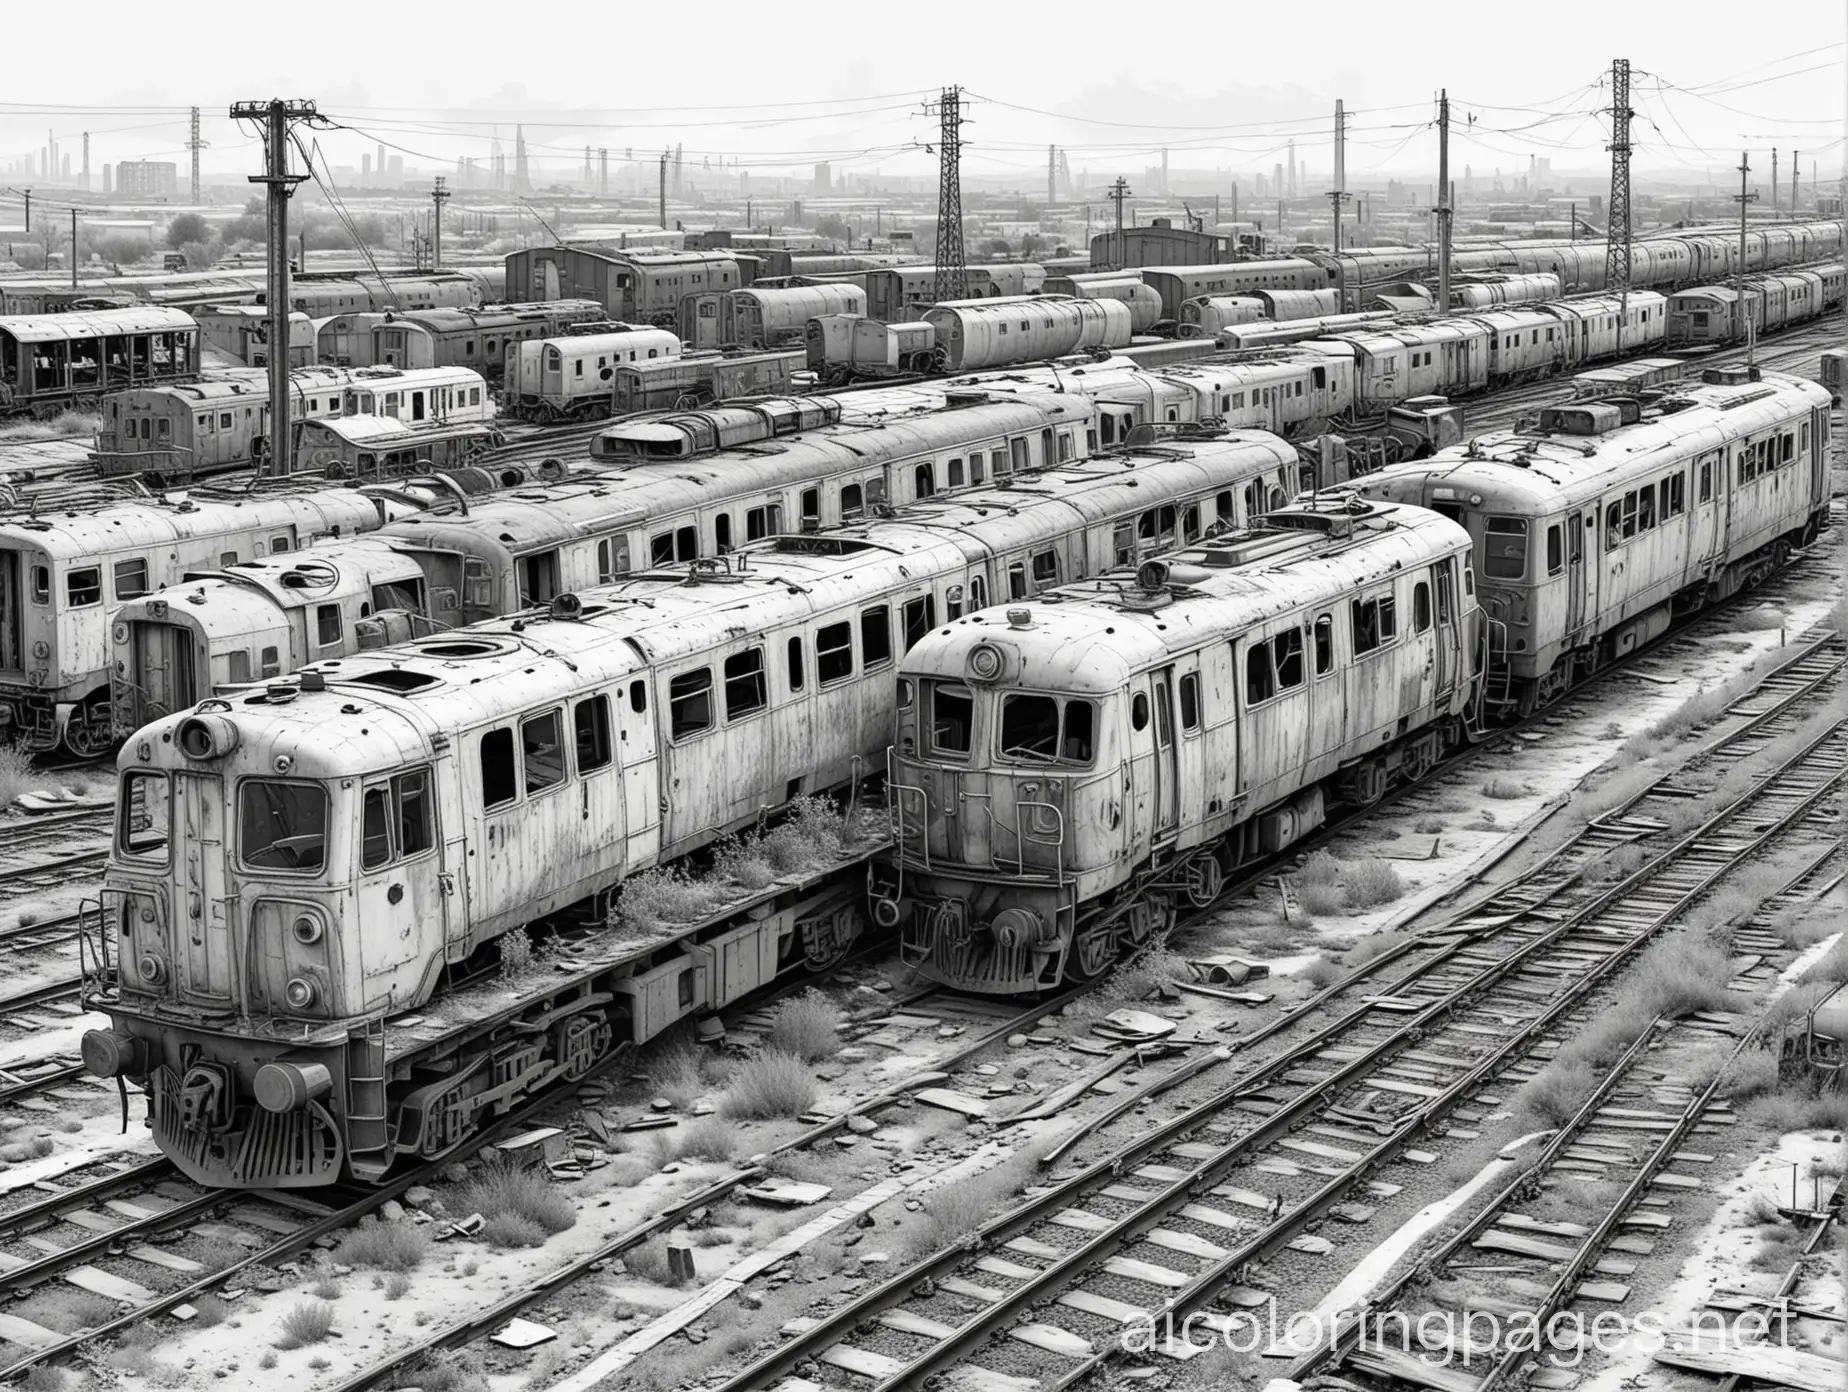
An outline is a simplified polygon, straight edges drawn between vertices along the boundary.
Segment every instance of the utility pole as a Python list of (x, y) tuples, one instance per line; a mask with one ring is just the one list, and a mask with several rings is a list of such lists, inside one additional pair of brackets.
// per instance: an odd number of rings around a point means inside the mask
[(1047, 181), (1047, 190), (1046, 203), (1049, 209), (1056, 201), (1057, 173), (1057, 166), (1056, 159), (1057, 153), (1055, 145), (1049, 145), (1048, 150)]
[(1345, 115), (1343, 102), (1337, 99), (1335, 110), (1334, 143), (1334, 185), (1329, 194), (1333, 216), (1332, 252), (1337, 262), (1338, 304), (1345, 310), (1347, 306), (1347, 289), (1345, 281), (1345, 264), (1340, 258), (1341, 247), (1342, 205), (1350, 197), (1345, 190)]
[(198, 205), (201, 200), (200, 151), (210, 143), (201, 139), (201, 113), (199, 107), (195, 106), (190, 109), (190, 135), (187, 144), (191, 157), (191, 181), (190, 196), (192, 204)]
[(24, 230), (28, 232), (31, 230), (31, 205), (32, 191), (29, 187), (22, 191), (24, 203)]
[(963, 232), (960, 186), (961, 116), (959, 86), (942, 89), (938, 103), (939, 127), (938, 149), (940, 169), (935, 281), (931, 293), (935, 304), (967, 298), (967, 260)]
[(268, 370), (270, 402), (269, 457), (266, 472), (272, 476), (285, 476), (293, 471), (293, 440), (289, 412), (289, 352), (290, 276), (288, 253), (288, 206), (294, 187), (307, 176), (290, 174), (287, 146), (291, 121), (317, 119), (314, 102), (275, 100), (264, 102), (238, 102), (229, 109), (233, 120), (261, 120), (265, 123), (266, 174), (248, 177), (250, 182), (265, 185), (268, 191), (268, 265), (269, 347)]
[(445, 188), (446, 179), (440, 175), (435, 177), (433, 193), (434, 212), (432, 228), (432, 247), (433, 269), (440, 270), (442, 266), (442, 222), (444, 206), (453, 194)]
[(1747, 206), (1758, 199), (1756, 192), (1748, 192), (1747, 179), (1750, 169), (1748, 153), (1742, 150), (1740, 194), (1733, 196), (1740, 206), (1739, 248), (1735, 279), (1735, 290), (1737, 298), (1738, 332), (1748, 335), (1748, 366), (1750, 365), (1749, 318), (1746, 312), (1746, 294), (1744, 281), (1747, 239)]
[(1630, 181), (1630, 121), (1633, 114), (1629, 104), (1630, 61), (1622, 58), (1613, 61), (1612, 141), (1608, 148), (1612, 155), (1606, 266), (1606, 292), (1616, 291), (1620, 297), (1617, 345), (1621, 352), (1628, 294), (1632, 279)]
[(658, 214), (659, 227), (665, 231), (667, 225), (666, 203), (667, 193), (667, 173), (669, 154), (665, 150), (660, 158), (659, 175)]
[(74, 290), (78, 283), (78, 215), (77, 210), (74, 206), (71, 210), (70, 274), (71, 286)]
[(1800, 158), (1800, 151), (1793, 150), (1792, 165), (1792, 185), (1790, 209), (1792, 217), (1797, 216), (1799, 205)]
[(1775, 146), (1772, 151), (1771, 179), (1770, 183), (1772, 212), (1775, 219), (1779, 209), (1779, 190), (1778, 151)]
[(1124, 178), (1119, 176), (1107, 191), (1107, 196), (1115, 205), (1115, 236), (1111, 259), (1118, 269), (1126, 263), (1126, 250), (1124, 242), (1124, 205), (1131, 192)]
[(608, 197), (608, 149), (600, 147), (598, 151), (598, 173), (599, 197)]
[(1448, 172), (1448, 151), (1450, 114), (1446, 88), (1440, 94), (1439, 115), (1439, 175), (1435, 213), (1438, 233), (1438, 301), (1440, 313), (1448, 311), (1450, 295), (1452, 210), (1449, 205), (1450, 182)]

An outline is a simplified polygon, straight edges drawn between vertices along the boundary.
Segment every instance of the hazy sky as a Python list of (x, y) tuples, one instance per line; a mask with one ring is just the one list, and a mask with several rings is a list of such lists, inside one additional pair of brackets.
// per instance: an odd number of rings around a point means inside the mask
[(1629, 0), (1554, 0), (1542, 6), (1434, 0), (1412, 5), (1339, 0), (1256, 8), (1223, 0), (1131, 6), (1078, 1), (1027, 6), (945, 3), (936, 19), (924, 5), (789, 6), (687, 0), (665, 5), (362, 4), (330, 0), (308, 7), (194, 2), (179, 26), (144, 4), (92, 0), (77, 34), (58, 7), (14, 5), (0, 24), (9, 53), (81, 55), (79, 62), (9, 63), (0, 110), (0, 166), (38, 150), (49, 127), (77, 164), (81, 131), (92, 131), (92, 166), (138, 156), (184, 160), (185, 106), (203, 107), (207, 171), (255, 172), (261, 145), (226, 118), (232, 100), (308, 97), (343, 127), (316, 136), (331, 163), (354, 165), (381, 140), (426, 169), (472, 154), (485, 163), (496, 126), (510, 153), (514, 123), (523, 121), (539, 174), (576, 172), (586, 143), (647, 158), (679, 142), (692, 172), (708, 160), (778, 174), (829, 158), (838, 170), (929, 173), (935, 128), (920, 99), (953, 82), (970, 96), (965, 169), (1043, 186), (1047, 143), (1056, 141), (1093, 184), (1140, 173), (1168, 146), (1173, 167), (1269, 171), (1290, 135), (1314, 172), (1328, 169), (1334, 99), (1350, 111), (1349, 172), (1356, 182), (1397, 171), (1428, 177), (1435, 163), (1434, 95), (1447, 86), (1453, 102), (1453, 172), (1524, 171), (1530, 153), (1552, 158), (1556, 170), (1604, 167), (1611, 57), (1631, 59), (1638, 168), (1691, 177), (1736, 165), (1739, 150), (1800, 149), (1831, 181), (1843, 171), (1847, 0), (1761, 0), (1746, 7), (1688, 0), (1662, 7)]

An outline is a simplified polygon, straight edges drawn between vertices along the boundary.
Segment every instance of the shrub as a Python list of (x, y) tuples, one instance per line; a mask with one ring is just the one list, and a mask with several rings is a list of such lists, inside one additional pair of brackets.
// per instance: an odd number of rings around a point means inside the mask
[(196, 1311), (195, 1323), (201, 1327), (214, 1327), (224, 1322), (229, 1317), (230, 1307), (223, 1298), (215, 1294), (208, 1293), (200, 1296), (192, 1302)]
[(503, 1213), (486, 1220), (478, 1235), (481, 1240), (496, 1249), (537, 1247), (543, 1245), (548, 1235), (545, 1229), (532, 1219), (516, 1213)]
[(425, 1228), (405, 1222), (380, 1222), (370, 1226), (349, 1231), (335, 1250), (335, 1260), (344, 1265), (399, 1272), (415, 1269), (428, 1253), (432, 1240)]
[(63, 1392), (65, 1382), (63, 1373), (51, 1364), (41, 1363), (30, 1368), (19, 1386), (23, 1392)]
[(716, 886), (691, 880), (680, 866), (643, 871), (626, 881), (617, 902), (615, 914), (619, 924), (651, 933), (669, 925), (681, 925), (699, 920), (707, 915), (723, 901), (722, 891)]
[(1445, 832), (1447, 824), (1441, 817), (1429, 816), (1418, 819), (1413, 830), (1420, 834), (1435, 835)]
[(812, 988), (783, 1002), (778, 1009), (767, 1037), (767, 1044), (771, 1049), (789, 1053), (811, 1063), (832, 1056), (840, 1047), (839, 1029), (841, 1018), (838, 1008), (819, 991)]
[(777, 871), (755, 837), (741, 838), (734, 836), (721, 841), (715, 849), (713, 862), (715, 874), (752, 892), (764, 888), (777, 878)]
[(683, 1284), (672, 1279), (666, 1253), (665, 1239), (655, 1238), (644, 1242), (623, 1253), (622, 1259), (626, 1270), (638, 1279), (657, 1285), (672, 1286)]
[(313, 1289), (313, 1294), (318, 1300), (331, 1301), (339, 1298), (341, 1291), (339, 1285), (333, 1280), (324, 1278), (316, 1283)]
[(281, 1326), (288, 1347), (299, 1347), (317, 1343), (326, 1339), (333, 1326), (334, 1312), (331, 1306), (320, 1300), (308, 1300), (296, 1304), (282, 1317)]
[(1307, 965), (1301, 974), (1310, 984), (1318, 989), (1326, 988), (1344, 975), (1346, 968), (1325, 956), (1318, 956)]
[(1481, 791), (1484, 796), (1499, 800), (1510, 800), (1522, 798), (1527, 795), (1527, 789), (1522, 785), (1511, 780), (1498, 777), (1493, 777), (1481, 787)]
[(1302, 909), (1313, 918), (1331, 917), (1341, 913), (1345, 903), (1339, 887), (1313, 884), (1298, 887), (1297, 900)]
[(1334, 886), (1339, 880), (1339, 863), (1327, 850), (1316, 850), (1307, 857), (1297, 871), (1295, 881), (1298, 887), (1317, 886)]
[(1366, 909), (1396, 900), (1404, 894), (1404, 886), (1395, 868), (1389, 861), (1379, 858), (1372, 858), (1352, 864), (1348, 869), (1345, 887), (1346, 904), (1355, 909)]
[(1517, 1115), (1530, 1119), (1537, 1128), (1555, 1130), (1565, 1125), (1583, 1105), (1596, 1086), (1596, 1076), (1591, 1065), (1582, 1059), (1564, 1058), (1551, 1063), (1520, 1091), (1516, 1098)]
[(798, 1115), (812, 1107), (815, 1096), (815, 1080), (806, 1063), (795, 1055), (770, 1049), (749, 1060), (738, 1069), (720, 1100), (720, 1112), (728, 1118), (746, 1120)]
[(384, 1288), (385, 1298), (389, 1301), (397, 1301), (409, 1292), (411, 1285), (410, 1277), (404, 1271), (393, 1271), (387, 1279)]
[[(483, 1166), (463, 1184), (456, 1198), (463, 1214), (479, 1212), (490, 1225), (502, 1218), (520, 1218), (544, 1236), (564, 1231), (576, 1224), (576, 1207), (543, 1171), (496, 1163)], [(524, 1235), (531, 1229), (503, 1228), (504, 1233)], [(529, 1243), (506, 1242), (502, 1245), (533, 1245)]]
[(697, 1047), (682, 1033), (671, 1041), (658, 1045), (647, 1067), (647, 1074), (654, 1088), (676, 1108), (684, 1111), (691, 1108), (708, 1086), (701, 1070), (701, 1057)]
[(1008, 1202), (1038, 1177), (1041, 1159), (1049, 1146), (1033, 1141), (987, 1171), (937, 1187), (925, 1199), (909, 1243), (913, 1254), (920, 1257), (952, 1244), (1012, 1206)]
[(1743, 1101), (1776, 1091), (1779, 1080), (1778, 1058), (1770, 1051), (1760, 1049), (1737, 1060), (1726, 1076), (1722, 1090), (1725, 1096), (1735, 1101)]
[(400, 1375), (400, 1386), (417, 1388), (421, 1392), (488, 1392), (489, 1383), (467, 1354), (453, 1351), (436, 1351), (423, 1364)]
[(513, 980), (520, 976), (532, 963), (534, 956), (534, 947), (529, 933), (523, 929), (516, 929), (502, 936), (500, 940), (500, 957), (499, 972), (502, 980)]
[[(677, 1157), (701, 1158), (727, 1163), (735, 1159), (744, 1147), (742, 1136), (733, 1124), (718, 1116), (705, 1116), (680, 1129), (674, 1147)], [(672, 1135), (670, 1131), (655, 1134), (662, 1136)]]
[(262, 1370), (272, 1370), (277, 1366), (278, 1360), (275, 1351), (265, 1351), (259, 1360), (258, 1366)]
[(36, 779), (29, 753), (15, 743), (0, 743), (0, 809), (9, 808), (21, 794), (31, 790)]

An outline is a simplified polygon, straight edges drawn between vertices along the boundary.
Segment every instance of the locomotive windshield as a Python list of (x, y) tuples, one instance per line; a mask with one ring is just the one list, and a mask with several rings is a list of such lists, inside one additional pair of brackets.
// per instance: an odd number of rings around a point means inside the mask
[(243, 783), (240, 792), (240, 852), (243, 863), (251, 868), (296, 871), (318, 871), (324, 868), (329, 801), (325, 788), (312, 783), (254, 778)]
[(1061, 700), (1049, 696), (1011, 693), (1002, 700), (999, 743), (1002, 759), (1027, 763), (1090, 764), (1094, 754), (1095, 706), (1091, 701), (1080, 699)]
[(973, 693), (969, 688), (960, 685), (932, 683), (929, 689), (929, 748), (932, 753), (959, 759), (965, 759), (971, 748), (974, 704)]
[(171, 831), (172, 794), (169, 778), (164, 772), (133, 770), (124, 775), (118, 806), (118, 851), (125, 857), (159, 862), (165, 860)]

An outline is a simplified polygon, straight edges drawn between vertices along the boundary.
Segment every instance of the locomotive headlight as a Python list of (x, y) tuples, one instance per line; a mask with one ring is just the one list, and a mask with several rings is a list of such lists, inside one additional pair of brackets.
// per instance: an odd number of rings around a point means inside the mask
[(972, 649), (967, 659), (967, 670), (972, 678), (981, 681), (993, 681), (1001, 676), (1004, 665), (1004, 659), (999, 649), (989, 644), (981, 644)]
[(278, 774), (285, 774), (289, 772), (293, 764), (292, 756), (285, 754), (277, 754), (273, 760), (273, 767)]
[(296, 941), (304, 945), (311, 945), (320, 941), (324, 931), (323, 926), (318, 919), (305, 915), (295, 919), (292, 925), (292, 932)]
[(127, 624), (118, 622), (112, 627), (112, 638), (114, 642), (119, 644), (128, 642), (129, 630)]
[(305, 1010), (313, 1006), (319, 998), (318, 988), (311, 980), (301, 977), (289, 979), (285, 989), (285, 999), (290, 1008), (299, 1011)]
[(137, 970), (143, 981), (150, 985), (159, 985), (166, 979), (166, 965), (158, 954), (151, 952), (142, 954), (137, 960)]

